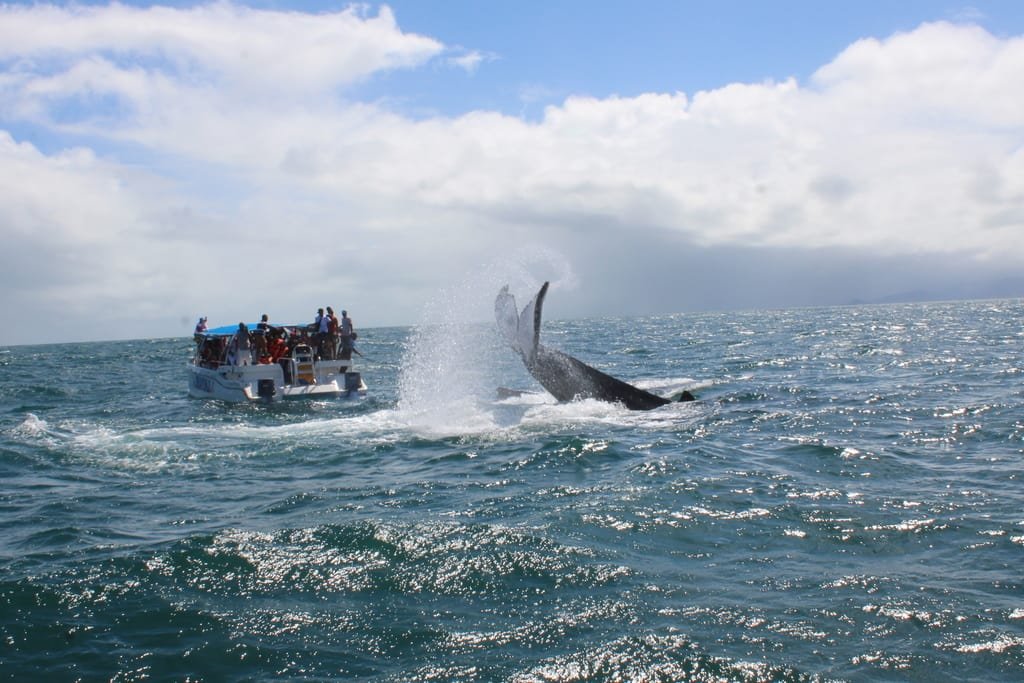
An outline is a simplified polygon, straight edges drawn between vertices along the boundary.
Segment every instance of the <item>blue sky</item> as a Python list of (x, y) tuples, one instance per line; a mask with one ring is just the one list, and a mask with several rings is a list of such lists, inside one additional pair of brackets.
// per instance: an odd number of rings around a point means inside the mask
[[(585, 2), (397, 2), (385, 5), (283, 2), (11, 4), (0, 7), (0, 239), (0, 305), (16, 324), (0, 332), (0, 344), (186, 334), (200, 313), (222, 323), (270, 312), (278, 320), (302, 317), (319, 306), (349, 307), (361, 325), (417, 324), (456, 288), (472, 292), (464, 309), (443, 314), (486, 320), (494, 291), (507, 280), (522, 298), (543, 279), (553, 280), (550, 316), (635, 315), (729, 308), (805, 306), (905, 299), (1024, 295), (1024, 29), (1024, 4), (1017, 2), (644, 2), (631, 5)], [(54, 309), (68, 325), (52, 327)]]
[[(490, 57), (472, 80), (444, 71), (392, 74), (360, 91), (367, 95), (394, 96), (396, 90), (414, 104), (450, 115), (481, 108), (538, 117), (543, 104), (559, 102), (569, 95), (633, 96), (648, 92), (696, 91), (716, 88), (728, 83), (786, 79), (791, 76), (803, 81), (852, 42), (864, 37), (883, 37), (918, 27), (923, 21), (974, 21), (997, 35), (1019, 35), (1024, 29), (1024, 9), (1019, 2), (956, 3), (931, 0), (839, 2), (723, 0), (694, 2), (676, 1), (640, 2), (628, 5), (577, 0), (558, 2), (422, 2), (412, 1), (389, 2), (404, 29), (438, 38), (447, 44), (481, 52)], [(316, 12), (332, 7), (328, 3), (299, 4)], [(536, 93), (539, 101), (524, 102), (525, 92)]]

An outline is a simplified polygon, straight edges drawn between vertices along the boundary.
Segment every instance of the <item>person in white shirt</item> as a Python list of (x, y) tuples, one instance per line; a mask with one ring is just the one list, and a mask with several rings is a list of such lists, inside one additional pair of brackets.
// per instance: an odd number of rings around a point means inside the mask
[(343, 310), (340, 326), (341, 356), (342, 359), (351, 359), (351, 355), (353, 350), (353, 343), (356, 337), (354, 326), (352, 320), (347, 314), (347, 310)]

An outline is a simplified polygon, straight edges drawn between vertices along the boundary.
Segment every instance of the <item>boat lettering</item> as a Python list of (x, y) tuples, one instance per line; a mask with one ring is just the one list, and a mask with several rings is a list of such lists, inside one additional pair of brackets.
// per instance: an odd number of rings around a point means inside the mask
[(191, 375), (191, 381), (192, 387), (197, 390), (209, 393), (213, 392), (214, 388), (212, 380), (208, 377), (196, 375)]

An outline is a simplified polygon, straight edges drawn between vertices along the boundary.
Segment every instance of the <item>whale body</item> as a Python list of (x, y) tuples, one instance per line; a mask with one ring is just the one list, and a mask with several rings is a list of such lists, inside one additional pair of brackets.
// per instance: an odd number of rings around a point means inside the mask
[[(545, 282), (537, 294), (520, 312), (507, 285), (502, 288), (495, 301), (495, 314), (499, 329), (514, 350), (518, 352), (530, 374), (550, 393), (558, 400), (563, 402), (588, 398), (619, 403), (632, 410), (650, 410), (672, 402), (671, 400), (645, 391), (600, 371), (563, 352), (543, 346), (539, 340), (543, 303), (550, 283)], [(693, 400), (687, 391), (680, 400)]]

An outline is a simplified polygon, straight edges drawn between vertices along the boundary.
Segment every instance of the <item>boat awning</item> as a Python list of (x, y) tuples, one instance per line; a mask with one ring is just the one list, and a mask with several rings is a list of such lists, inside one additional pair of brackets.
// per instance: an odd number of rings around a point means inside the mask
[[(238, 329), (238, 323), (231, 325), (227, 325), (208, 329), (204, 334), (209, 337), (224, 336), (232, 336)], [(308, 328), (308, 324), (280, 324), (270, 323), (271, 328), (284, 328), (289, 334), (293, 334), (295, 330)], [(246, 323), (247, 329), (251, 332), (255, 331), (258, 327), (258, 323)]]

